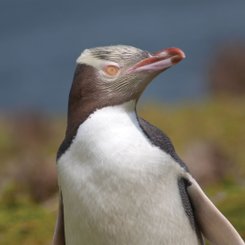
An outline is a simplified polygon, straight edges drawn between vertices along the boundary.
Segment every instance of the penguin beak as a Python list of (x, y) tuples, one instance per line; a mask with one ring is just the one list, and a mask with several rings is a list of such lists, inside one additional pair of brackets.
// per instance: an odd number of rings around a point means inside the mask
[(178, 48), (168, 48), (163, 50), (162, 50), (152, 54), (149, 54), (149, 57), (142, 60), (137, 63), (128, 69), (127, 73), (132, 73), (141, 72), (158, 73), (163, 71), (178, 63), (183, 59), (185, 58), (185, 55), (183, 51)]

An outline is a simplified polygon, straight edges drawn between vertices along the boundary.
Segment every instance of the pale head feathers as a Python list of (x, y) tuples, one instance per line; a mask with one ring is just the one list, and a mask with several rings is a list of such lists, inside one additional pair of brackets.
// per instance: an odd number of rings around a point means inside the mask
[(148, 54), (148, 52), (142, 50), (134, 47), (133, 46), (121, 45), (113, 45), (115, 46), (95, 47), (97, 48), (86, 49), (82, 52), (80, 56), (78, 57), (76, 62), (79, 64), (88, 64), (89, 60), (93, 59), (102, 60), (114, 61), (115, 62), (120, 61), (120, 59), (124, 59), (127, 60), (132, 59), (132, 57), (136, 55), (137, 56), (142, 53)]
[(99, 67), (104, 64), (110, 64), (117, 65), (121, 67), (124, 67), (125, 65), (129, 65), (133, 64), (139, 60), (148, 57), (149, 53), (140, 49), (136, 48), (132, 46), (120, 45), (116, 45), (114, 46), (98, 47), (89, 49), (85, 49), (77, 59), (76, 62), (79, 64), (86, 64), (92, 66), (96, 68)]

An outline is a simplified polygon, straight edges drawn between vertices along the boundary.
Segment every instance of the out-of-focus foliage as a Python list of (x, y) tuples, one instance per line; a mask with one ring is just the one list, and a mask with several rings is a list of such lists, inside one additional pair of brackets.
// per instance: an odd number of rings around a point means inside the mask
[(245, 129), (244, 125), (245, 121), (245, 98), (240, 98), (238, 99), (219, 99), (203, 103), (191, 104), (187, 104), (170, 109), (166, 107), (158, 105), (148, 105), (141, 109), (141, 115), (163, 130), (173, 141), (176, 149), (179, 153), (183, 153), (186, 149), (186, 145), (192, 142), (200, 139), (214, 142), (220, 146), (228, 156), (230, 156), (237, 165), (240, 175), (244, 177), (245, 175), (245, 156), (244, 152), (245, 136)]
[(0, 244), (9, 245), (21, 244), (22, 245), (34, 245), (51, 244), (52, 233), (54, 228), (55, 213), (53, 208), (46, 208), (33, 203), (29, 200), (20, 200), (16, 203), (5, 203), (1, 202), (0, 207)]
[[(58, 201), (55, 168), (55, 157), (56, 151), (63, 137), (65, 128), (65, 119), (49, 118), (43, 115), (31, 114), (26, 114), (22, 116), (4, 116), (0, 120), (0, 244), (9, 244), (40, 245), (50, 244), (52, 237)], [(244, 185), (245, 169), (245, 156), (244, 152), (245, 138), (245, 99), (235, 99), (210, 101), (202, 104), (189, 104), (173, 107), (164, 106), (157, 104), (148, 104), (138, 110), (141, 116), (160, 128), (171, 138), (180, 156), (184, 157), (186, 148), (194, 142), (199, 141), (212, 142), (230, 159), (232, 164), (228, 172), (215, 182), (205, 187), (210, 197), (220, 209), (231, 221), (245, 239), (245, 189)]]
[(210, 88), (211, 92), (215, 95), (230, 96), (244, 96), (245, 94), (245, 46), (244, 42), (234, 42), (228, 43), (230, 44), (223, 45), (215, 55), (215, 58), (210, 62), (212, 63), (210, 71)]

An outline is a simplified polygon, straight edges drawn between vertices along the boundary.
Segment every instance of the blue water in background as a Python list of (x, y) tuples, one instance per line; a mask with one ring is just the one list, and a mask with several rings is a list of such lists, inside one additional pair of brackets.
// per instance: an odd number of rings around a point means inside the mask
[(220, 1), (208, 0), (203, 1), (193, 0), (180, 0), (134, 1), (130, 0), (118, 1), (114, 0), (102, 1), (89, 1), (75, 0), (71, 1), (25, 0), (0, 0), (0, 111), (27, 109), (55, 112), (66, 112), (67, 99), (75, 65), (75, 60), (85, 48), (114, 44), (127, 44), (151, 51), (156, 51), (163, 48), (175, 46), (184, 50), (187, 56), (184, 61), (159, 76), (148, 88), (145, 92), (143, 101), (150, 100), (169, 102), (179, 102), (195, 100), (208, 96), (207, 83), (208, 68), (219, 46), (226, 42), (233, 40), (245, 40), (245, 0), (224, 0)]

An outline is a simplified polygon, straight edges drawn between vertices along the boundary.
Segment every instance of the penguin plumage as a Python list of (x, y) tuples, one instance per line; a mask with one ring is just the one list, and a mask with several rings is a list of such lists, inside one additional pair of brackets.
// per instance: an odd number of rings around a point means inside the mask
[(192, 245), (204, 244), (202, 234), (215, 244), (240, 245), (244, 243), (233, 227), (213, 205), (190, 174), (186, 166), (176, 153), (174, 148), (168, 137), (158, 129), (137, 115), (136, 106), (138, 100), (146, 87), (155, 76), (182, 60), (185, 56), (181, 50), (176, 48), (166, 49), (153, 54), (130, 46), (119, 45), (89, 49), (84, 51), (77, 60), (77, 64), (69, 97), (67, 129), (65, 138), (58, 151), (57, 158), (58, 179), (60, 190), (60, 205), (54, 240), (54, 245), (76, 245), (80, 244), (99, 245), (147, 244)]

